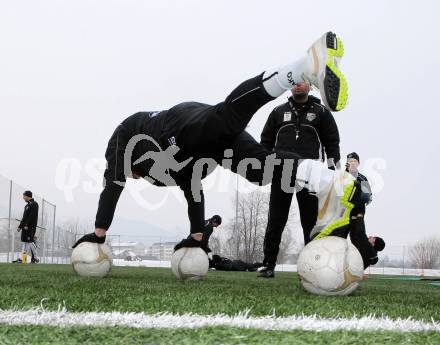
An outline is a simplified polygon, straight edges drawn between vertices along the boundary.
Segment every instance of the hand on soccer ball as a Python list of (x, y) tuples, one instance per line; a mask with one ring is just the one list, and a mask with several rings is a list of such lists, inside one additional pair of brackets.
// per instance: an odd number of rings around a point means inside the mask
[(182, 248), (187, 247), (192, 248), (196, 247), (200, 247), (201, 244), (200, 241), (195, 240), (191, 237), (184, 239), (175, 246), (174, 249), (176, 251)]
[(191, 236), (194, 240), (199, 241), (201, 241), (203, 237), (203, 233), (195, 233), (191, 234)]
[(99, 244), (105, 243), (106, 238), (105, 234), (103, 237), (99, 237), (94, 233), (89, 233), (91, 234), (87, 234), (80, 238), (72, 247), (73, 248), (77, 247), (80, 243), (84, 242), (101, 243)]

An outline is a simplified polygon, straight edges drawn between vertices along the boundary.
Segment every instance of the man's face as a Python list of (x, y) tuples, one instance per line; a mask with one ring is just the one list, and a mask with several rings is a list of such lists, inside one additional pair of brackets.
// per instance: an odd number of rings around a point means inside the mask
[(27, 202), (31, 199), (31, 198), (25, 195), (23, 195), (23, 200)]
[(369, 243), (373, 246), (374, 246), (376, 238), (375, 236), (369, 236), (368, 239)]
[(348, 168), (349, 172), (355, 172), (357, 171), (359, 166), (359, 162), (355, 159), (354, 158), (350, 158), (347, 160)]
[(308, 82), (303, 81), (298, 83), (297, 83), (292, 87), (291, 91), (294, 96), (306, 96), (309, 94), (310, 90), (310, 86)]

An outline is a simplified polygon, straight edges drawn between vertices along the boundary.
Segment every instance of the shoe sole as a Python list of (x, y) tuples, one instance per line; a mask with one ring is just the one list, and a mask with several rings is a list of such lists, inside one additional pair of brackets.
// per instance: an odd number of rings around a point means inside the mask
[[(324, 102), (332, 111), (341, 111), (346, 105), (348, 97), (348, 85), (344, 76), (334, 63), (334, 58), (341, 58), (344, 54), (343, 44), (340, 38), (330, 31), (327, 34), (322, 36), (311, 48), (311, 52), (315, 65), (318, 70), (319, 81), (318, 81), (320, 90), (325, 90), (321, 93)], [(325, 65), (321, 62), (325, 61)]]

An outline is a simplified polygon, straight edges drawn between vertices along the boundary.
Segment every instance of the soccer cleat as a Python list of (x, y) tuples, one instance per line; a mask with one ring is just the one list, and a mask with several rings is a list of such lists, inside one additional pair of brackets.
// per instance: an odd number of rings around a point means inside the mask
[(336, 171), (331, 184), (327, 188), (323, 188), (318, 194), (319, 211), (316, 223), (310, 235), (313, 240), (340, 233), (345, 231), (350, 222), (350, 213), (354, 206), (359, 200), (359, 196), (362, 195), (360, 184), (353, 179), (352, 175), (344, 171)]
[(14, 263), (22, 263), (22, 260), (19, 258), (13, 261), (11, 262)]
[(31, 260), (31, 263), (38, 263), (41, 261), (37, 258), (35, 258)]
[(259, 272), (258, 277), (267, 278), (273, 278), (275, 277), (274, 270), (269, 268), (264, 268)]
[(331, 32), (327, 32), (312, 45), (307, 52), (310, 60), (309, 66), (303, 74), (303, 78), (319, 89), (324, 104), (333, 111), (340, 111), (346, 106), (348, 95), (348, 86), (346, 80), (339, 69), (340, 60), (344, 53), (344, 49), (341, 39)]
[(107, 236), (102, 237), (98, 237), (95, 233), (89, 233), (91, 234), (87, 234), (80, 238), (72, 247), (72, 248), (76, 248), (80, 243), (85, 242), (97, 243), (101, 244), (105, 243), (106, 237)]

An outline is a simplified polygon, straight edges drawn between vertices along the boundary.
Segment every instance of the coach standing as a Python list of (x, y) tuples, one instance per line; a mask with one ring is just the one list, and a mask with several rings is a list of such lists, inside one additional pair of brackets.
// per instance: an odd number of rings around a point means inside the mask
[[(19, 258), (13, 262), (19, 263), (21, 262), (25, 263), (26, 258), (30, 251), (34, 252), (34, 247), (31, 245), (34, 241), (35, 234), (38, 220), (38, 213), (39, 207), (38, 203), (34, 200), (31, 191), (25, 191), (23, 194), (23, 199), (25, 200), (26, 204), (22, 218), (22, 219), (18, 227), (17, 231), (21, 231), (22, 253), (22, 259)], [(35, 258), (36, 258), (36, 253), (33, 253)]]
[[(330, 111), (316, 97), (309, 95), (310, 89), (310, 84), (306, 82), (300, 82), (295, 84), (291, 90), (292, 95), (287, 102), (275, 108), (269, 116), (261, 135), (261, 144), (270, 150), (276, 149), (296, 153), (305, 159), (314, 159), (324, 161), (326, 157), (329, 168), (333, 169), (339, 164), (340, 156), (339, 144), (340, 140), (337, 125)], [(280, 183), (274, 178), (271, 190), (268, 223), (264, 243), (264, 260), (265, 268), (260, 273), (260, 277), (273, 277), (282, 234), (287, 222), (293, 194), (282, 191)], [(305, 244), (310, 241), (310, 233), (316, 222), (318, 211), (318, 198), (310, 193), (305, 189), (296, 192)]]

